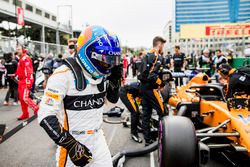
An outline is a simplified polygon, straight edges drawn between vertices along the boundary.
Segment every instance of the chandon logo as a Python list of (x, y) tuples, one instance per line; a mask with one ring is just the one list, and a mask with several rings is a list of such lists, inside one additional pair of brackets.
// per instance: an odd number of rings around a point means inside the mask
[(83, 110), (96, 109), (100, 108), (104, 105), (104, 101), (106, 93), (105, 92), (101, 92), (101, 93), (89, 95), (77, 96), (71, 96), (67, 95), (64, 99), (64, 108), (70, 110), (76, 110), (78, 111)]
[(115, 55), (116, 56), (121, 55), (121, 52), (116, 52), (110, 51), (109, 50), (108, 55)]
[(103, 104), (104, 102), (104, 98), (99, 98), (97, 99), (90, 99), (86, 101), (75, 101), (73, 104), (75, 108), (88, 108), (88, 107), (92, 109), (95, 107), (93, 106), (99, 106)]

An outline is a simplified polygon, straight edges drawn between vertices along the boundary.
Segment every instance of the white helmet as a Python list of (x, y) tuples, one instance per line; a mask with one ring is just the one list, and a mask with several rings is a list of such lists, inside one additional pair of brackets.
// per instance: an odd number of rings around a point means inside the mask
[(210, 52), (209, 49), (205, 48), (203, 51), (203, 53), (209, 53)]
[(250, 57), (250, 48), (248, 48), (244, 50), (244, 54), (246, 57)]

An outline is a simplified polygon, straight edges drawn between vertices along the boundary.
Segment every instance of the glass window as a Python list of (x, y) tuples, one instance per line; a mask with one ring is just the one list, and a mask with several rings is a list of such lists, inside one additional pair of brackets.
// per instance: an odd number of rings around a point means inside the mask
[(26, 4), (26, 10), (33, 12), (33, 6), (32, 6), (28, 4)]
[(44, 16), (49, 19), (50, 18), (50, 14), (49, 14), (45, 12)]
[(56, 21), (56, 16), (52, 16), (52, 20), (55, 21)]
[(42, 10), (38, 9), (36, 9), (36, 14), (43, 16), (42, 15)]
[(22, 7), (22, 1), (17, 0), (13, 0), (13, 4), (17, 6)]

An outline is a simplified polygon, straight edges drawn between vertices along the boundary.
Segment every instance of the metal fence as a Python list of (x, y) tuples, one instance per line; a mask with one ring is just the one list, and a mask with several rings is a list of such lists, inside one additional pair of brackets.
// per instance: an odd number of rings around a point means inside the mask
[[(45, 43), (38, 41), (27, 40), (29, 41), (25, 42), (29, 51), (32, 53), (37, 53), (38, 55), (45, 56), (49, 54), (51, 54), (54, 56), (58, 55), (59, 54), (67, 55), (67, 46), (65, 45), (60, 45), (49, 43)], [(3, 53), (9, 52), (13, 52), (16, 50), (17, 40), (16, 38), (9, 38), (4, 36), (0, 36), (0, 57), (4, 56), (3, 55)]]

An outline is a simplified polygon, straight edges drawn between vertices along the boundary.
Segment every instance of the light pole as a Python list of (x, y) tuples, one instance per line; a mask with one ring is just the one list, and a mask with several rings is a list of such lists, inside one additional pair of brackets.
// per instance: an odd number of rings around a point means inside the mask
[(73, 30), (72, 26), (73, 28), (72, 21), (73, 23), (72, 19), (73, 21), (72, 9), (72, 5), (58, 5), (57, 8), (57, 27), (56, 36), (57, 50), (58, 54), (60, 51), (60, 31), (59, 31), (61, 23), (60, 24), (60, 20), (59, 17), (60, 19), (59, 12), (60, 8), (67, 7), (70, 9), (70, 14), (68, 27), (70, 32), (71, 37), (73, 37)]
[[(57, 8), (57, 20), (59, 20), (58, 17), (59, 19), (59, 12), (60, 8), (64, 7), (68, 7), (70, 10), (69, 24), (68, 27), (69, 25), (68, 29), (69, 28), (71, 32), (71, 36), (73, 37), (73, 27), (72, 29), (73, 25), (73, 18), (72, 9), (72, 5), (58, 5)], [(60, 22), (58, 21), (58, 25), (60, 25)]]

